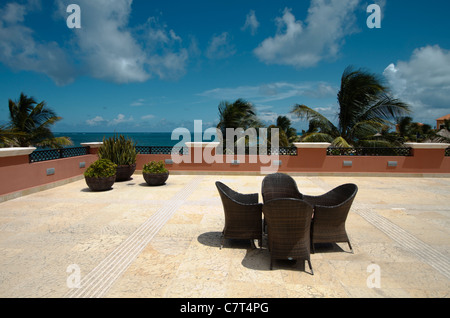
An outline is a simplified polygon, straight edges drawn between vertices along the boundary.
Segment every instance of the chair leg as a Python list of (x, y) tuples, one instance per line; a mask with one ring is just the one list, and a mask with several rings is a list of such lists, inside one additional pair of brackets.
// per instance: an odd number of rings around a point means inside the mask
[(273, 260), (271, 257), (270, 264), (270, 270), (272, 270), (273, 266)]
[(350, 243), (350, 241), (347, 242), (348, 244), (352, 254), (354, 254), (353, 248), (352, 247)]
[(314, 274), (310, 260), (307, 260), (309, 266), (311, 271), (311, 274), (314, 275)]

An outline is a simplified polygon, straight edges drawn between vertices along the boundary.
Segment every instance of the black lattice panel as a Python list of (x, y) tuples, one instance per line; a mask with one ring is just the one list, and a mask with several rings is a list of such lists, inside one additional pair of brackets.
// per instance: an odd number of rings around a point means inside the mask
[(411, 156), (411, 148), (406, 147), (392, 148), (337, 148), (331, 147), (327, 149), (327, 155), (330, 156)]
[(450, 147), (448, 148), (447, 148), (445, 152), (445, 156), (450, 156)]
[(136, 152), (140, 154), (165, 154), (169, 155), (178, 153), (179, 154), (187, 153), (187, 148), (180, 147), (164, 146), (136, 146)]
[(30, 163), (46, 161), (54, 160), (63, 158), (67, 158), (80, 156), (88, 154), (88, 147), (75, 147), (73, 148), (52, 149), (44, 150), (37, 150), (30, 154), (29, 157)]
[(88, 153), (88, 148), (86, 147), (77, 147), (75, 148), (68, 148), (60, 149), (61, 154), (61, 158), (67, 158), (80, 156), (87, 155)]
[(60, 157), (60, 153), (59, 149), (56, 149), (52, 150), (41, 150), (35, 151), (29, 155), (31, 163), (35, 162), (39, 162), (52, 160), (59, 159)]

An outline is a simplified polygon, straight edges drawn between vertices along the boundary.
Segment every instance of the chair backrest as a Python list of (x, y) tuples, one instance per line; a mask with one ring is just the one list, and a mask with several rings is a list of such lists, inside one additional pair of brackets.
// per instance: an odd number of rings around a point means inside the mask
[(313, 207), (304, 200), (289, 198), (283, 199), (273, 199), (264, 204), (263, 209), (264, 216), (267, 222), (268, 228), (269, 247), (274, 258), (285, 258), (289, 257), (296, 258), (308, 258), (310, 251), (310, 228), (313, 211)]
[(257, 193), (251, 194), (242, 194), (233, 190), (229, 187), (223, 183), (219, 181), (215, 183), (220, 195), (222, 199), (222, 201), (227, 200), (233, 201), (234, 203), (247, 205), (250, 204), (254, 204), (258, 203), (258, 195)]
[(337, 206), (344, 205), (346, 202), (351, 204), (356, 195), (358, 191), (357, 185), (348, 183), (350, 184), (344, 184), (337, 187), (327, 193), (321, 197), (322, 202), (318, 203), (318, 205), (323, 206)]
[(268, 175), (263, 179), (262, 186), (262, 193), (263, 201), (267, 202), (274, 199), (286, 198), (290, 198), (303, 199), (303, 195), (299, 191), (296, 183), (294, 179), (290, 176), (286, 174), (280, 173), (276, 173)]

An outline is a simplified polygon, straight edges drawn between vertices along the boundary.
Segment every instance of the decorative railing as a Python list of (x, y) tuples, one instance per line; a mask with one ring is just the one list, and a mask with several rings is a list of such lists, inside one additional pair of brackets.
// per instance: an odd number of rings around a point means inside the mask
[(166, 154), (164, 155), (178, 154), (182, 155), (187, 153), (188, 150), (187, 147), (183, 147), (163, 146), (136, 146), (136, 152), (140, 154)]
[(88, 147), (75, 147), (71, 148), (51, 149), (41, 150), (37, 150), (29, 155), (29, 159), (30, 163), (46, 161), (81, 156), (89, 154), (89, 150)]
[(331, 147), (327, 149), (327, 155), (330, 156), (412, 156), (412, 148), (405, 147), (391, 148), (362, 148), (364, 147), (356, 148), (339, 148)]
[(445, 152), (445, 156), (450, 156), (450, 147), (446, 149)]
[[(297, 156), (297, 148), (295, 147), (282, 147), (276, 148), (266, 147), (268, 148), (263, 150), (265, 151), (264, 155), (269, 155), (290, 156)], [(261, 150), (256, 147), (254, 148), (249, 147), (245, 147), (243, 153), (247, 155), (251, 154), (255, 154), (259, 155)], [(242, 150), (243, 149), (232, 149), (224, 147), (223, 152), (223, 154), (232, 154), (236, 155), (241, 154)]]

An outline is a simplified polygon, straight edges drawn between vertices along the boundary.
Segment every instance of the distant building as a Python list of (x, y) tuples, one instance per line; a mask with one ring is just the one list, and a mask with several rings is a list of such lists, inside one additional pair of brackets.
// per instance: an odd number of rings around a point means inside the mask
[(447, 115), (442, 117), (441, 117), (436, 120), (437, 124), (436, 128), (439, 130), (443, 129), (444, 127), (444, 121), (446, 120), (450, 120), (450, 114)]

